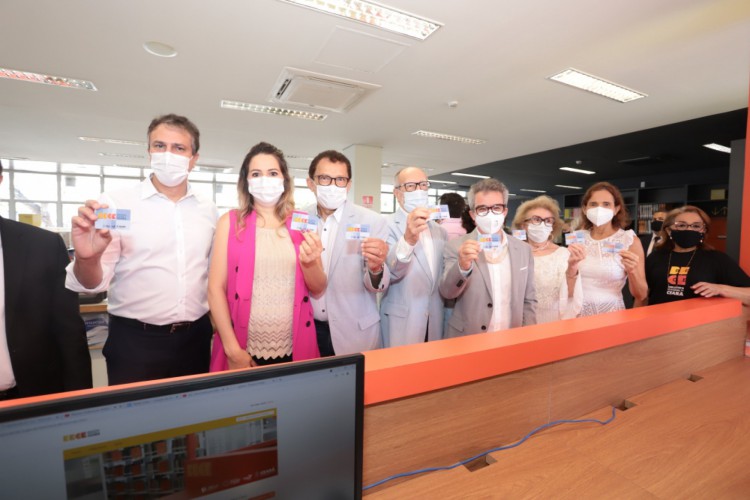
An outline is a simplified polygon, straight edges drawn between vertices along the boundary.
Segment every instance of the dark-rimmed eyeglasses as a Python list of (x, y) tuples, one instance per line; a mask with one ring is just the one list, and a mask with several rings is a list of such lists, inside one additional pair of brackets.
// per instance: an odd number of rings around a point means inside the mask
[(326, 175), (317, 175), (314, 179), (317, 184), (323, 186), (329, 186), (333, 181), (337, 187), (346, 187), (350, 179), (347, 177), (333, 177)]
[(474, 212), (479, 216), (483, 216), (487, 215), (491, 210), (495, 215), (503, 214), (506, 208), (506, 204), (495, 204), (490, 207), (482, 205), (478, 206), (474, 208)]
[(538, 225), (543, 222), (546, 226), (550, 227), (554, 225), (555, 221), (555, 217), (542, 218), (538, 216), (533, 216), (524, 220), (524, 222), (533, 224)]
[(420, 182), (407, 182), (397, 186), (394, 186), (398, 189), (408, 192), (413, 192), (418, 188), (422, 190), (427, 190), (430, 186), (430, 181), (422, 181)]
[(705, 229), (705, 224), (699, 223), (688, 224), (684, 222), (676, 222), (671, 225), (671, 227), (679, 231), (685, 230), (702, 231)]

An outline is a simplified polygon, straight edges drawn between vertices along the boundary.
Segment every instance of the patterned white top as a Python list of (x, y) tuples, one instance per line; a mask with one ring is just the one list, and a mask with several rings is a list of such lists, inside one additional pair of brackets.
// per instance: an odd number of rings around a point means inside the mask
[(291, 355), (293, 346), (292, 337), (295, 285), (296, 257), (294, 246), (286, 227), (275, 229), (257, 227), (256, 232), (256, 247), (251, 310), (248, 326), (247, 352), (258, 358), (269, 359)]
[(606, 252), (604, 247), (607, 242), (616, 243), (621, 243), (625, 250), (629, 249), (636, 237), (635, 233), (631, 230), (625, 231), (619, 228), (614, 234), (601, 240), (592, 239), (589, 231), (585, 230), (585, 242), (586, 258), (579, 264), (580, 278), (583, 288), (583, 304), (580, 316), (589, 316), (624, 309), (622, 290), (626, 282), (627, 275), (621, 262), (621, 257), (616, 253)]
[(582, 306), (582, 289), (580, 275), (576, 282), (573, 297), (569, 297), (566, 275), (570, 253), (568, 249), (563, 247), (558, 247), (553, 253), (542, 256), (534, 256), (534, 278), (537, 302), (536, 311), (537, 324), (551, 322), (576, 317)]

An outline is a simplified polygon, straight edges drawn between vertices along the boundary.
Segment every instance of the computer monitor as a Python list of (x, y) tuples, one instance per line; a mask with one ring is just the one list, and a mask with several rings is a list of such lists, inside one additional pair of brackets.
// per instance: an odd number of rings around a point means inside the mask
[(70, 397), (0, 409), (0, 498), (33, 498), (106, 499), (110, 498), (311, 499), (338, 499), (361, 498), (364, 356), (352, 355), (209, 375)]

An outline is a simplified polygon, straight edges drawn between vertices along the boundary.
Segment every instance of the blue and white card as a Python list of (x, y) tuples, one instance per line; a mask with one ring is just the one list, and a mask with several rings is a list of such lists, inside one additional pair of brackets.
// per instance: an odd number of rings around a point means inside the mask
[(108, 208), (104, 209), (99, 209), (95, 211), (96, 218), (95, 225), (95, 229), (124, 230), (129, 230), (131, 222), (131, 213), (130, 209), (113, 209)]
[(350, 240), (363, 240), (370, 237), (370, 228), (369, 224), (347, 224), (345, 239)]
[(480, 246), (482, 250), (494, 250), (499, 248), (501, 243), (500, 239), (500, 235), (496, 233), (488, 234), (478, 233), (478, 239)]

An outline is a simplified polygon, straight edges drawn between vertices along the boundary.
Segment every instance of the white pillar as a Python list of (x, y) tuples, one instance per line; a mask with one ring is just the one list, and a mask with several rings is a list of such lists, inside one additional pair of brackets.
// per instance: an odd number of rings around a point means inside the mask
[(381, 168), (382, 162), (382, 148), (377, 146), (357, 145), (351, 145), (343, 151), (352, 164), (352, 187), (349, 193), (350, 201), (380, 213)]

